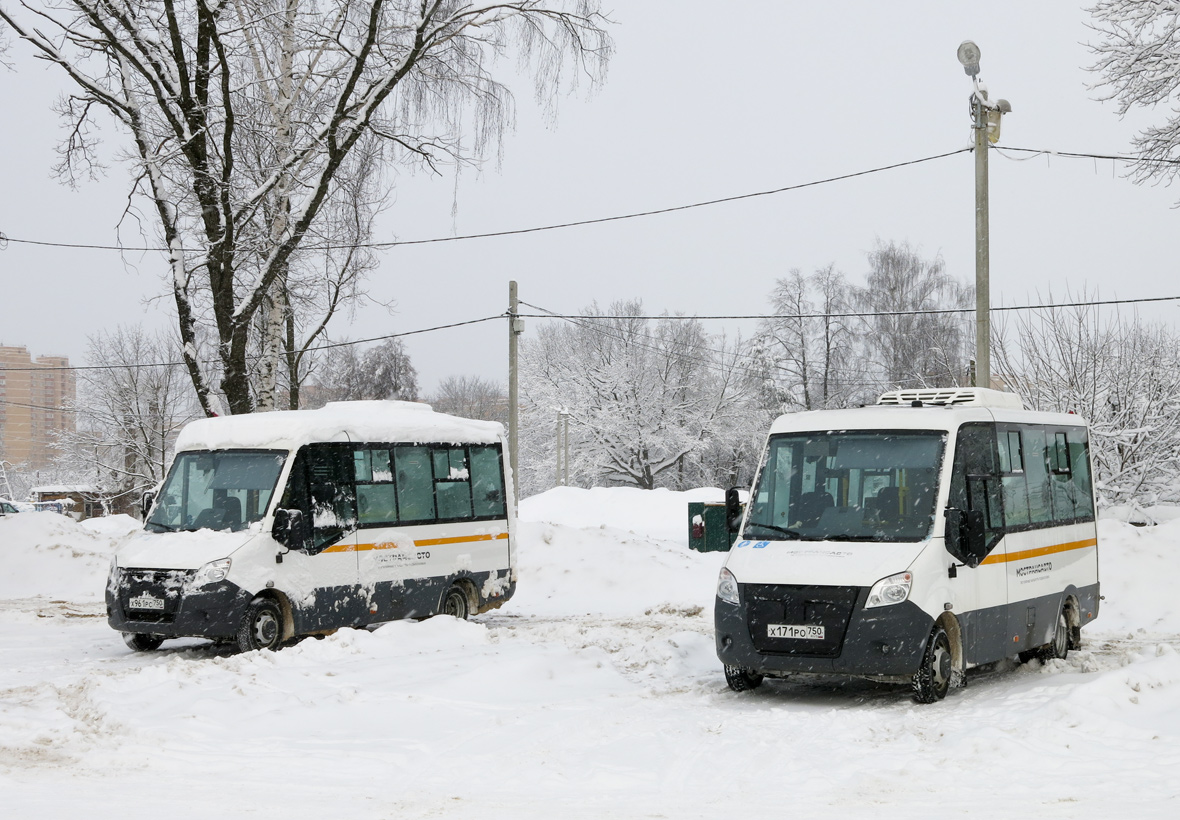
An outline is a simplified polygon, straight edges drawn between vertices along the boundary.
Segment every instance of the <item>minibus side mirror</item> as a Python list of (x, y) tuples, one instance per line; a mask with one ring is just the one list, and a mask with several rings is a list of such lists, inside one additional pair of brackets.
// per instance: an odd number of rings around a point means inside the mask
[(155, 494), (148, 490), (141, 495), (140, 505), (142, 518), (146, 520), (150, 512), (155, 499)]
[(275, 511), (272, 529), (272, 536), (279, 543), (291, 550), (302, 550), (305, 546), (304, 520), (302, 510), (280, 508)]
[(744, 509), (740, 499), (740, 495), (739, 488), (730, 488), (725, 495), (726, 521), (727, 530), (731, 536), (738, 531), (741, 525)]
[(945, 541), (946, 550), (957, 560), (968, 567), (977, 567), (986, 556), (986, 545), (983, 512), (976, 510), (962, 510), (955, 508), (947, 508), (945, 515), (946, 520)]

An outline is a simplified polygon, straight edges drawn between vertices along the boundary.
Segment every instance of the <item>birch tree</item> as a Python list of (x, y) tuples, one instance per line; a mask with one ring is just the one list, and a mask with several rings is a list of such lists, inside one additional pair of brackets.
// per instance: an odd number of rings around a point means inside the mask
[[(477, 162), (493, 150), (513, 114), (513, 96), (494, 74), (499, 58), (514, 53), (532, 72), (536, 95), (547, 105), (581, 78), (601, 80), (612, 46), (594, 0), (66, 0), (0, 5), (0, 20), (40, 57), (64, 70), (75, 90), (61, 105), (68, 132), (61, 150), (61, 171), (69, 177), (96, 167), (95, 127), (104, 111), (130, 139), (131, 200), (148, 202), (164, 247), (186, 369), (203, 412), (214, 413), (219, 392), (231, 414), (254, 410), (256, 389), (264, 406), (274, 406), (280, 353), (287, 350), (288, 361), (318, 333), (313, 319), (303, 331), (301, 347), (291, 321), (293, 293), (304, 287), (309, 254), (332, 255), (342, 293), (364, 268), (364, 259), (348, 258), (380, 198), (379, 170), (391, 161), (438, 167), (443, 163)], [(366, 183), (369, 199), (353, 211), (352, 235), (327, 229), (333, 210)], [(217, 367), (207, 370), (200, 352), (204, 324), (215, 348)], [(257, 375), (248, 364), (253, 349), (263, 356)]]

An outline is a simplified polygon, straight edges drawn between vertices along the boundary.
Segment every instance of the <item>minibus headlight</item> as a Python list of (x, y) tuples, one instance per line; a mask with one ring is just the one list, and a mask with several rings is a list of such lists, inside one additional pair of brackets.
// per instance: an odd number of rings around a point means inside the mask
[(726, 602), (735, 605), (739, 603), (738, 585), (735, 577), (728, 569), (723, 567), (720, 572), (717, 587), (717, 597)]
[(903, 572), (879, 580), (871, 589), (864, 608), (870, 608), (893, 605), (906, 601), (909, 597), (912, 586), (913, 575), (909, 572)]
[(232, 563), (230, 558), (226, 558), (207, 563), (200, 568), (192, 578), (188, 585), (191, 590), (222, 581), (227, 577)]

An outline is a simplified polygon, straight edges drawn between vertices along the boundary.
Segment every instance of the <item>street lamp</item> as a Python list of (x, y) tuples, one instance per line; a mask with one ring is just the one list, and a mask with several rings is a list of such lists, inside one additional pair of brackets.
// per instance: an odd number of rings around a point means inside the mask
[(988, 146), (999, 141), (1001, 117), (1012, 110), (1007, 100), (989, 101), (987, 89), (979, 81), (981, 51), (973, 41), (966, 40), (957, 49), (957, 58), (973, 81), (973, 92), (969, 99), (974, 140), (976, 188), (976, 356), (974, 383), (976, 387), (990, 387), (990, 354), (989, 229)]

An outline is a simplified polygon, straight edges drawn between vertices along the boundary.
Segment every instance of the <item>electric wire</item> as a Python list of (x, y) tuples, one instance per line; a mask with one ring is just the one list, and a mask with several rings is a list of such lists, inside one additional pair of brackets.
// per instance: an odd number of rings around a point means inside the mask
[[(929, 162), (972, 151), (971, 146), (934, 155), (767, 190), (739, 194), (680, 205), (595, 218), (523, 228), (412, 240), (398, 240), (337, 245), (333, 244), (313, 244), (301, 246), (305, 250), (379, 249), (443, 243), (521, 235), (656, 216), (750, 199), (771, 196), (792, 191), (828, 184)], [(20, 244), (59, 248), (132, 252), (169, 252), (168, 248), (157, 246), (134, 247), (83, 243), (72, 243), (25, 239), (8, 236), (6, 241)]]
[[(482, 323), (507, 317), (506, 312), (480, 318), (362, 339), (320, 345), (308, 348), (301, 352), (314, 352), (433, 332)], [(0, 366), (0, 372), (51, 372), (124, 370), (128, 369), (178, 367), (187, 366), (186, 361), (174, 362), (139, 363), (131, 364), (21, 367)], [(206, 359), (201, 361), (202, 365), (219, 364), (220, 359)]]

